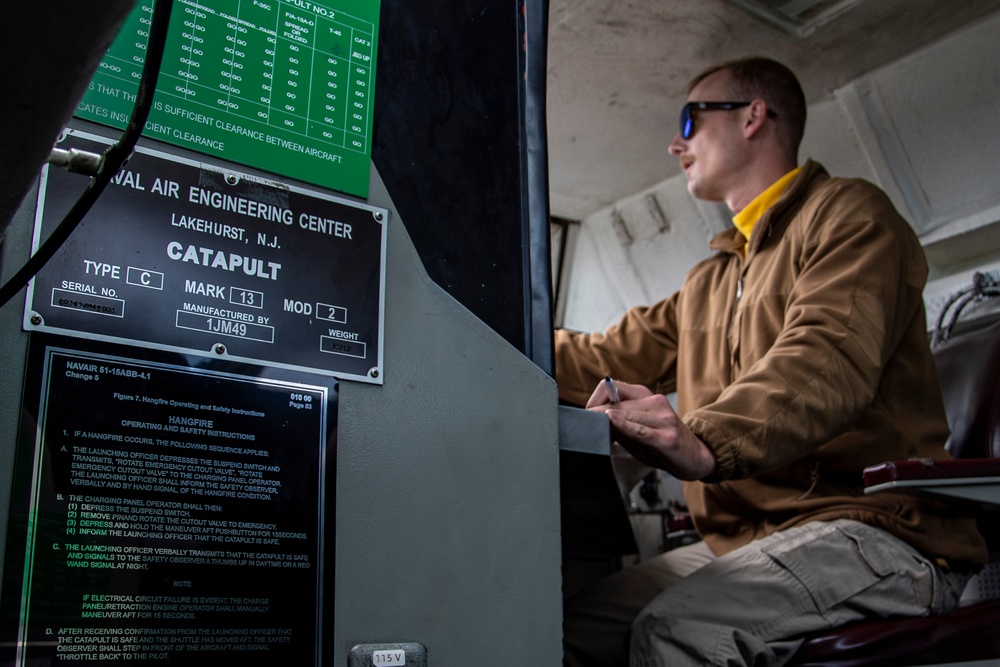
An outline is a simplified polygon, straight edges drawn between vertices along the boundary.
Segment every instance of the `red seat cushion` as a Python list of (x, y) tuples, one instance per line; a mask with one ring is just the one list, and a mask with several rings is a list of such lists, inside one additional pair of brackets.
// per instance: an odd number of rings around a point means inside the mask
[(896, 618), (865, 622), (834, 629), (827, 633), (810, 636), (790, 664), (795, 667), (855, 667), (875, 665), (885, 667), (981, 660), (1000, 657), (1000, 599), (990, 599), (967, 604), (952, 612), (933, 616), (901, 619)]

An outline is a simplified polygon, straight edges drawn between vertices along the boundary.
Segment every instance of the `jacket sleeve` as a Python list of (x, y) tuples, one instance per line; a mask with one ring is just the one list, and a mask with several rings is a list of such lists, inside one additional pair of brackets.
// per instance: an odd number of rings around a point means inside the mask
[(718, 470), (711, 480), (744, 478), (774, 470), (810, 453), (851, 427), (875, 400), (884, 368), (923, 305), (921, 295), (927, 268), (916, 238), (880, 190), (856, 185), (844, 187), (825, 196), (806, 217), (791, 225), (780, 242), (798, 243), (793, 278), (784, 302), (765, 303), (773, 295), (763, 295), (759, 303), (741, 304), (734, 325), (744, 339), (747, 330), (763, 323), (754, 319), (757, 308), (772, 308), (771, 320), (781, 323), (769, 348), (754, 359), (720, 395), (715, 402), (687, 414), (684, 421), (717, 454)]
[(579, 333), (557, 329), (555, 336), (556, 377), (560, 398), (572, 404), (581, 406), (585, 404), (601, 379), (608, 375), (623, 381), (646, 386), (655, 392), (668, 393), (675, 390), (675, 367), (677, 355), (677, 333), (676, 316), (677, 294), (652, 306), (634, 307), (627, 311), (620, 321), (603, 333)]

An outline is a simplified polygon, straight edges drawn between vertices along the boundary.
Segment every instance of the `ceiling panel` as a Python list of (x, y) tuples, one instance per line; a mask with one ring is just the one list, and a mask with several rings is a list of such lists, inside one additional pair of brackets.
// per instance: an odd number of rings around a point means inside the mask
[[(666, 149), (676, 130), (678, 111), (685, 97), (688, 79), (706, 67), (725, 60), (750, 55), (763, 55), (783, 61), (799, 74), (810, 104), (830, 97), (832, 92), (861, 76), (941, 38), (972, 21), (1000, 11), (999, 0), (964, 0), (955, 3), (936, 0), (871, 0), (825, 5), (825, 10), (837, 9), (836, 15), (802, 38), (793, 34), (726, 0), (549, 0), (548, 115), (551, 208), (553, 215), (577, 220), (679, 173), (675, 160)], [(785, 0), (782, 5), (800, 1)]]

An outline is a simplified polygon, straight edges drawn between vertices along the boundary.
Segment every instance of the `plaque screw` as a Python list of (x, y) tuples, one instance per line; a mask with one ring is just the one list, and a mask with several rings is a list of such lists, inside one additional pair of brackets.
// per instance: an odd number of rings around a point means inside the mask
[(226, 353), (226, 347), (222, 344), (216, 344), (214, 347), (215, 354), (222, 355)]
[(380, 222), (384, 219), (384, 215), (381, 211), (378, 211), (374, 212), (374, 217), (376, 221)]
[(374, 378), (378, 378), (380, 374), (380, 372), (378, 368), (372, 368), (369, 372), (369, 376), (374, 379)]
[(32, 325), (37, 326), (41, 325), (43, 320), (39, 314), (34, 314), (30, 316), (30, 321)]
[(233, 174), (226, 174), (225, 179), (226, 183), (230, 185), (236, 185), (239, 179)]

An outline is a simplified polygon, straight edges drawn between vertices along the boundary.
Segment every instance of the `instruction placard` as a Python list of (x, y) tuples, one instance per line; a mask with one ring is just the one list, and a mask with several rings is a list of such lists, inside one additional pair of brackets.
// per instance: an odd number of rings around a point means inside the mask
[(324, 493), (331, 404), (335, 406), (335, 387), (287, 382), (48, 346), (43, 353), (32, 352), (34, 395), (25, 394), (25, 415), (37, 415), (36, 428), (23, 427), (5, 572), (4, 635), (4, 645), (18, 654), (10, 664), (27, 665), (116, 660), (145, 664), (236, 660), (245, 665), (319, 665), (322, 639)]
[[(379, 10), (380, 0), (179, 0), (175, 1), (153, 106), (144, 130), (146, 136), (228, 160), (361, 197), (368, 195)], [(77, 117), (124, 129), (133, 106), (145, 58), (152, 16), (152, 3), (139, 1), (106, 54), (76, 111)]]

